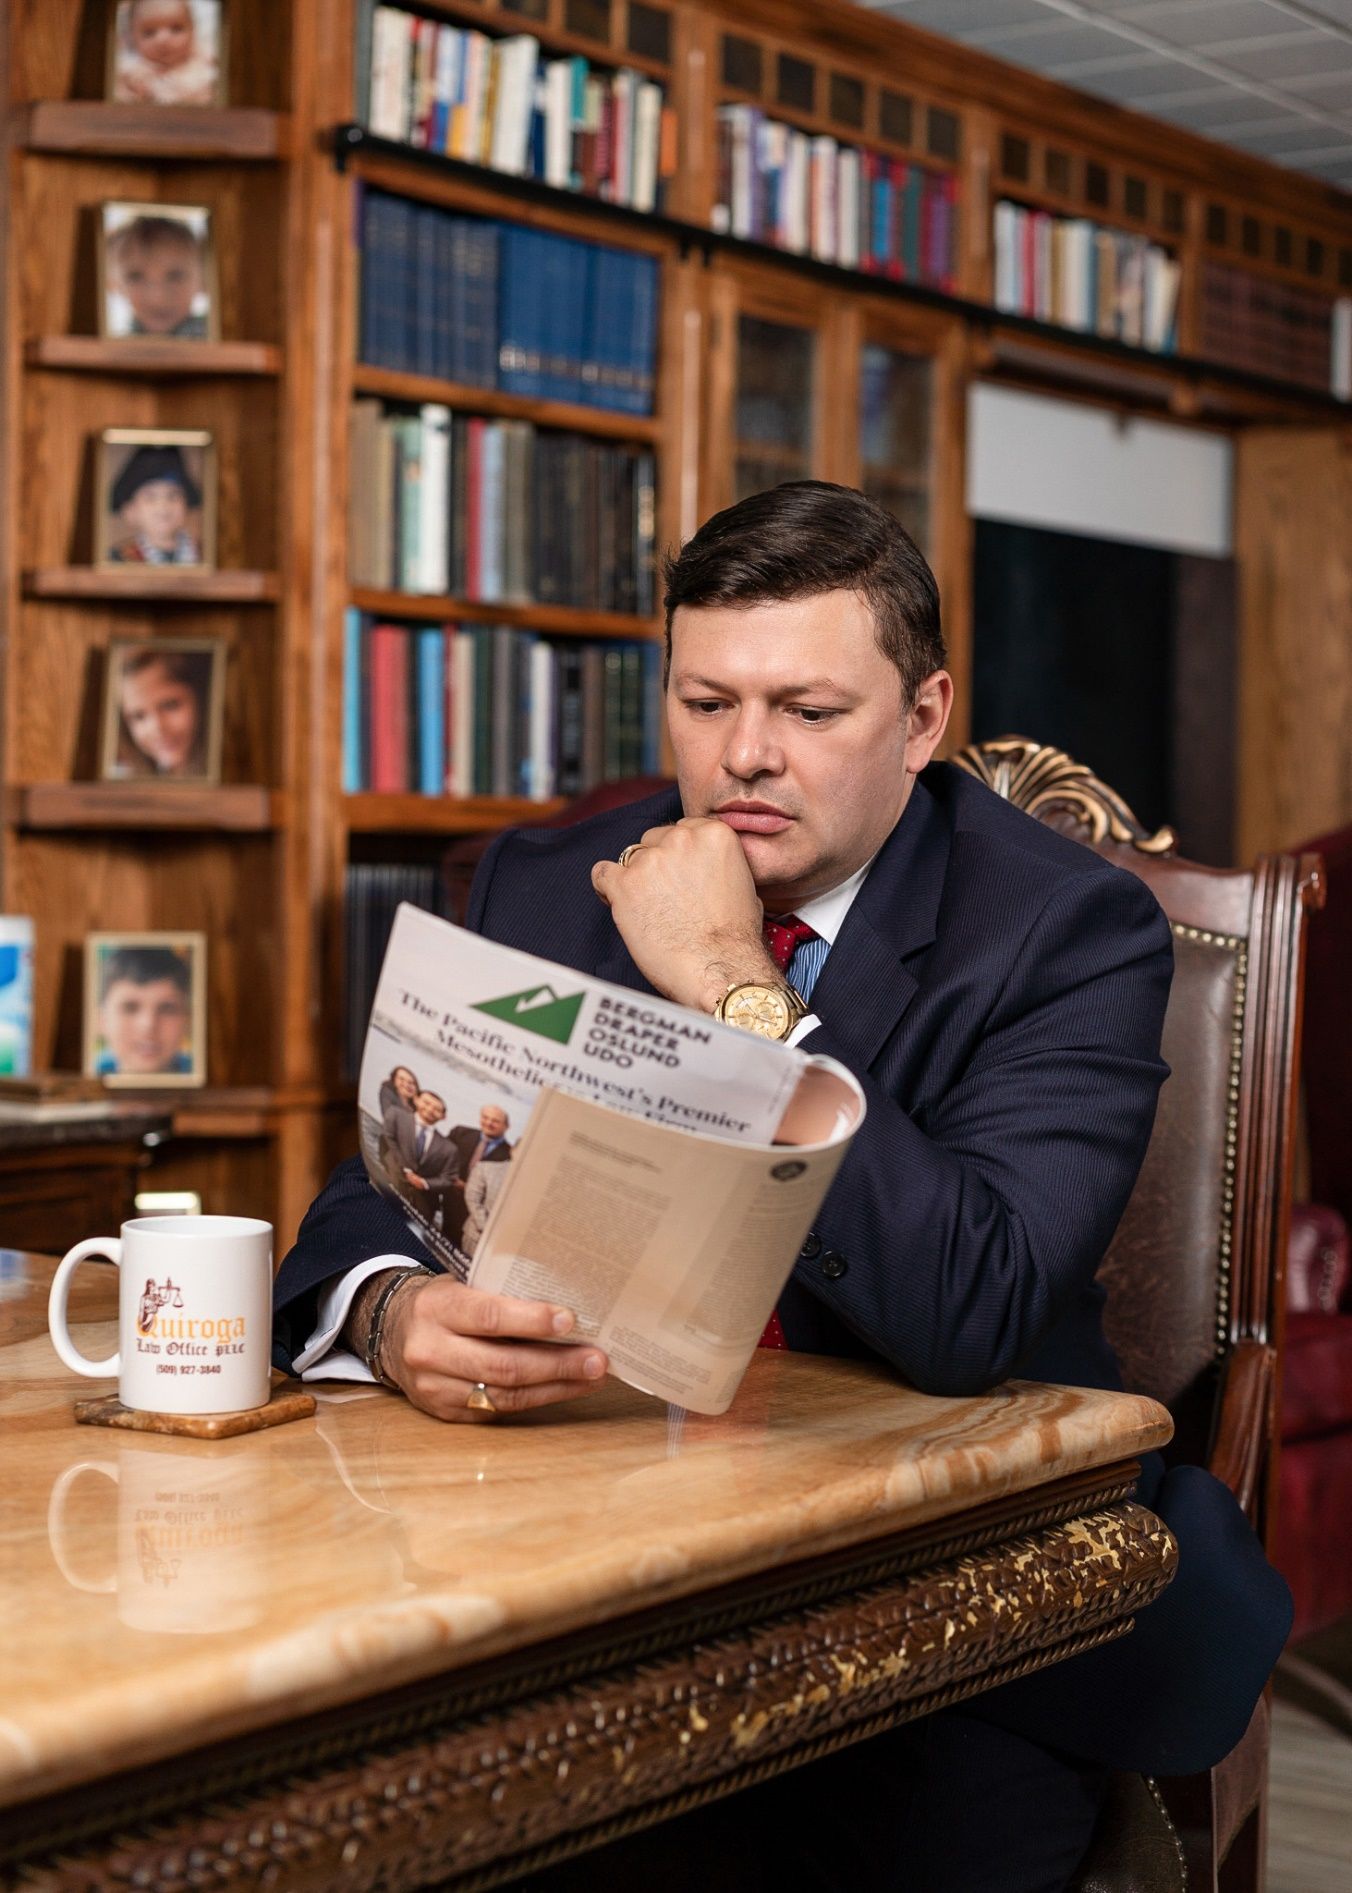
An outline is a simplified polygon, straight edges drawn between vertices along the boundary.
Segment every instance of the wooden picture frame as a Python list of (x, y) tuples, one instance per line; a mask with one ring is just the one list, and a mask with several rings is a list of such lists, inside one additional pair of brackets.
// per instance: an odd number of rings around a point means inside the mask
[(189, 783), (216, 785), (220, 780), (226, 652), (220, 640), (175, 638), (114, 638), (109, 644), (104, 668), (100, 720), (99, 780), (135, 781), (173, 786)]
[[(148, 574), (214, 570), (215, 566), (216, 512), (216, 467), (214, 442), (209, 430), (111, 428), (98, 435), (95, 477), (95, 565), (104, 568), (134, 566)], [(141, 495), (151, 485), (180, 487), (182, 506), (169, 504), (149, 515)]]
[(86, 937), (83, 1033), (83, 1070), (111, 1087), (146, 1088), (199, 1087), (206, 1079), (206, 936), (199, 932), (97, 932)]
[(207, 206), (109, 199), (99, 207), (97, 263), (98, 331), (103, 339), (150, 338), (187, 344), (220, 340), (219, 289), (210, 210)]
[(105, 96), (113, 103), (174, 107), (221, 107), (227, 103), (226, 72), (226, 24), (224, 0), (114, 0), (109, 8)]

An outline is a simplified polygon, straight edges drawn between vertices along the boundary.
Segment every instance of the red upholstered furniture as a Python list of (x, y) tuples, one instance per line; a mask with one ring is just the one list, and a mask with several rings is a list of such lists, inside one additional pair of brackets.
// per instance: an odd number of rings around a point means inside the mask
[(1303, 1047), (1303, 1075), (1312, 1203), (1294, 1213), (1288, 1268), (1288, 1320), (1282, 1403), (1282, 1438), (1276, 1560), (1291, 1586), (1297, 1607), (1293, 1641), (1352, 1613), (1352, 1285), (1347, 1258), (1347, 1228), (1352, 1222), (1352, 826), (1308, 844), (1325, 858), (1326, 905), (1309, 926)]

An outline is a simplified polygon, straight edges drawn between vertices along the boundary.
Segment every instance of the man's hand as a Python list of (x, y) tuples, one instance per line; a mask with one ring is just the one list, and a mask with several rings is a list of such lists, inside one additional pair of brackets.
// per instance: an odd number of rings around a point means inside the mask
[(592, 886), (611, 909), (617, 927), (636, 965), (656, 991), (695, 1010), (711, 1013), (731, 983), (752, 980), (779, 981), (780, 975), (762, 940), (762, 908), (737, 834), (717, 817), (688, 817), (671, 826), (651, 828), (623, 867), (612, 861), (600, 861), (592, 869)]
[(412, 1169), (405, 1166), (403, 1173), (406, 1180), (416, 1187), (426, 1191), (429, 1187), (428, 1182)]
[[(482, 1292), (443, 1275), (401, 1284), (387, 1309), (380, 1351), (380, 1366), (417, 1408), (446, 1421), (479, 1422), (492, 1417), (465, 1405), (474, 1384), (484, 1382), (498, 1412), (511, 1413), (576, 1398), (596, 1390), (606, 1375), (606, 1356), (594, 1346), (559, 1346), (556, 1338), (573, 1330), (575, 1318), (569, 1310), (543, 1303)], [(372, 1308), (385, 1274), (363, 1283), (347, 1326), (353, 1344), (363, 1351)]]

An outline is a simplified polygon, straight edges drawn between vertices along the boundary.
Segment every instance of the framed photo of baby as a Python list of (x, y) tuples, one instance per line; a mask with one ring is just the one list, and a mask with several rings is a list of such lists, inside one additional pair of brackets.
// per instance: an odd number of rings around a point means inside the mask
[(220, 106), (225, 104), (224, 0), (116, 0), (111, 9), (107, 72), (107, 97), (114, 102), (174, 106)]
[(112, 1087), (197, 1087), (205, 1082), (206, 940), (202, 933), (97, 933), (87, 936), (85, 952), (84, 1070)]
[(204, 430), (106, 429), (98, 438), (95, 480), (96, 512), (94, 563), (103, 567), (132, 565), (170, 570), (211, 570), (215, 564), (216, 468), (212, 435)]
[(121, 201), (101, 205), (98, 260), (100, 333), (104, 338), (150, 337), (188, 342), (219, 340), (218, 300), (210, 212), (206, 207)]
[(149, 640), (115, 639), (109, 645), (104, 676), (99, 775), (102, 780), (219, 783), (225, 650), (217, 640), (164, 639)]

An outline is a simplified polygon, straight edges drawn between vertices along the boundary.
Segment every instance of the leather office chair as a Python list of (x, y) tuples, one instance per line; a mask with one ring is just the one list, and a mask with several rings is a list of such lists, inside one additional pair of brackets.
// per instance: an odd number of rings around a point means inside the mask
[[(1110, 1292), (1104, 1320), (1129, 1388), (1159, 1399), (1175, 1417), (1171, 1458), (1207, 1466), (1233, 1489), (1270, 1550), (1275, 1512), (1278, 1378), (1306, 914), (1323, 899), (1319, 857), (1261, 856), (1251, 872), (1208, 869), (1177, 857), (1171, 831), (1148, 834), (1113, 790), (1059, 751), (1014, 737), (968, 747), (954, 760), (1025, 810), (1140, 876), (1156, 895), (1174, 931), (1175, 974), (1165, 1021), (1163, 1055), (1171, 1066), (1142, 1173), (1100, 1273)], [(1077, 1893), (1170, 1893), (1263, 1887), (1268, 1716), (1265, 1697), (1238, 1748), (1206, 1776), (1154, 1784), (1133, 1776), (1114, 1777), (1094, 1842), (1076, 1881)]]

